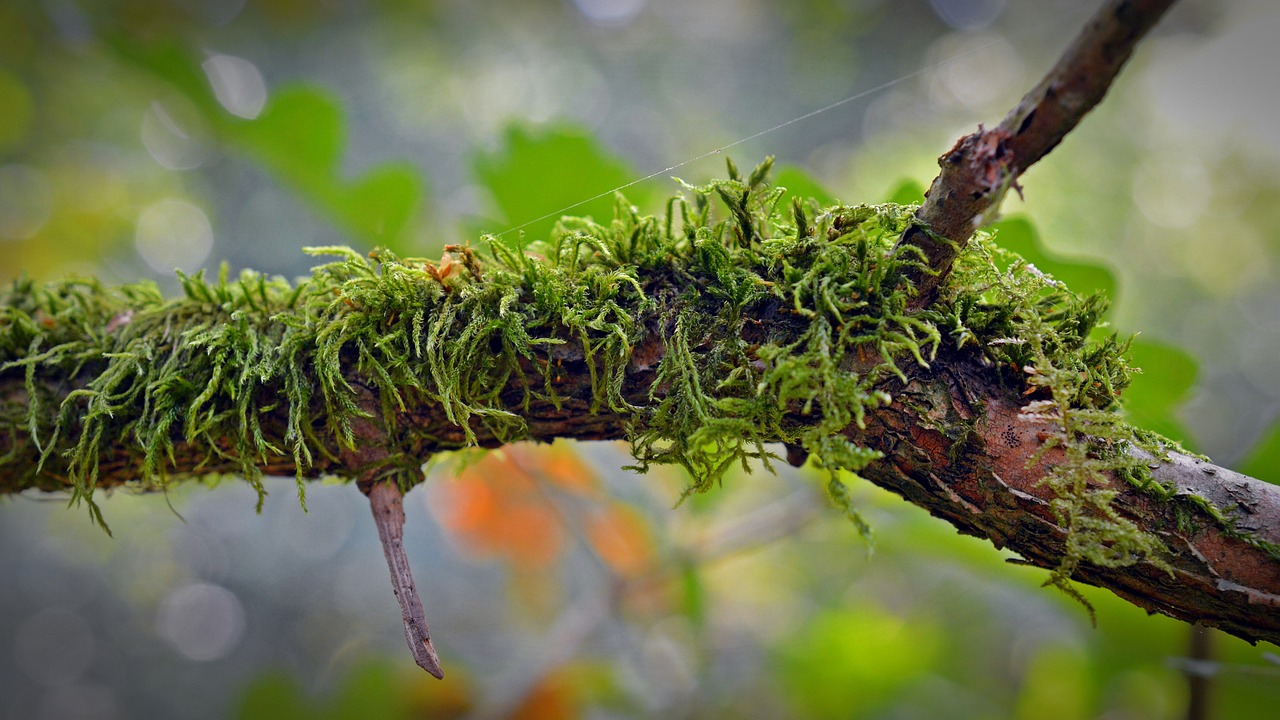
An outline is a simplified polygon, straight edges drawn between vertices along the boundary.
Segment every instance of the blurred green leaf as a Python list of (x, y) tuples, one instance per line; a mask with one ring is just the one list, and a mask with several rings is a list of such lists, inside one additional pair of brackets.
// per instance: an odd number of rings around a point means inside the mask
[(24, 141), (32, 124), (35, 112), (31, 93), (19, 78), (0, 67), (0, 105), (4, 110), (0, 115), (0, 153), (7, 152)]
[(1236, 469), (1249, 476), (1274, 484), (1280, 484), (1280, 421), (1277, 421), (1267, 430)]
[(783, 197), (780, 202), (781, 208), (789, 205), (792, 197), (798, 197), (802, 199), (816, 199), (821, 206), (835, 205), (839, 200), (833, 195), (806, 171), (796, 166), (786, 165), (775, 171), (773, 183), (776, 187), (786, 188), (788, 192)]
[(1060, 646), (1049, 646), (1037, 653), (1031, 660), (1026, 672), (1018, 699), (1015, 717), (1021, 720), (1039, 720), (1052, 717), (1056, 720), (1082, 720), (1091, 717), (1095, 694), (1087, 655), (1074, 649)]
[(397, 665), (388, 660), (372, 660), (355, 665), (329, 696), (314, 698), (306, 696), (294, 678), (284, 672), (269, 672), (250, 684), (240, 702), (237, 715), (240, 720), (396, 720), (410, 717), (413, 694), (405, 681), (405, 674), (397, 672)]
[[(608, 222), (613, 216), (614, 201), (611, 190), (636, 179), (637, 173), (623, 160), (610, 154), (590, 133), (576, 127), (561, 125), (534, 129), (518, 124), (508, 127), (502, 147), (494, 152), (480, 152), (473, 157), (473, 169), (478, 179), (489, 191), (500, 213), (481, 230), (496, 233), (527, 223), (520, 231), (532, 239), (546, 239), (562, 214), (589, 216), (600, 222)], [(626, 189), (624, 193), (633, 204), (648, 208), (653, 195), (653, 189), (641, 183)], [(514, 244), (518, 235), (513, 232), (504, 238)], [(585, 201), (603, 193), (603, 197)]]
[(899, 183), (890, 193), (886, 201), (894, 203), (906, 205), (911, 204), (919, 204), (923, 202), (925, 189), (918, 181), (911, 179), (906, 179)]
[(1001, 246), (1017, 253), (1042, 271), (1065, 283), (1075, 292), (1082, 295), (1101, 293), (1113, 301), (1116, 297), (1117, 285), (1113, 272), (1102, 264), (1067, 258), (1047, 250), (1030, 220), (1020, 217), (1011, 217), (993, 224), (996, 242)]
[(404, 718), (409, 717), (405, 690), (390, 661), (375, 661), (363, 664), (353, 669), (338, 695), (328, 707), (324, 717), (334, 720), (368, 720)]
[(337, 100), (328, 91), (310, 86), (295, 85), (275, 91), (260, 117), (250, 121), (229, 123), (226, 132), (229, 139), (245, 149), (278, 177), (300, 191), (319, 210), (333, 218), (340, 226), (368, 245), (379, 245), (403, 252), (409, 241), (413, 222), (425, 193), (424, 183), (415, 168), (406, 162), (380, 164), (352, 182), (344, 182), (339, 173), (345, 141), (345, 116)]
[(781, 649), (780, 674), (799, 717), (848, 718), (857, 717), (893, 702), (897, 694), (930, 671), (940, 652), (942, 636), (938, 629), (918, 619), (908, 620), (868, 603), (832, 610), (819, 614)]
[(346, 117), (339, 101), (329, 90), (303, 84), (286, 85), (272, 91), (260, 116), (249, 121), (230, 116), (218, 101), (197, 55), (188, 47), (171, 41), (143, 42), (119, 33), (109, 39), (109, 47), (123, 59), (163, 81), (192, 101), (222, 140), (246, 153), (320, 212), (366, 245), (382, 245), (402, 253), (411, 239), (413, 223), (426, 195), (425, 184), (417, 170), (404, 161), (378, 165), (352, 182), (341, 177), (341, 162), (346, 143)]
[(680, 607), (682, 615), (690, 621), (695, 628), (702, 629), (705, 625), (707, 605), (706, 590), (697, 563), (687, 559), (682, 559), (679, 566), (679, 573), (681, 594), (680, 599)]
[(304, 720), (314, 717), (314, 710), (302, 695), (295, 681), (286, 673), (277, 671), (261, 675), (250, 684), (241, 699), (235, 716), (241, 720)]
[(1124, 393), (1122, 401), (1128, 416), (1135, 425), (1161, 434), (1178, 441), (1188, 448), (1194, 448), (1194, 442), (1190, 433), (1177, 417), (1177, 409), (1188, 400), (1198, 375), (1198, 365), (1192, 357), (1176, 347), (1139, 337), (1132, 340), (1130, 354), (1134, 364), (1143, 372), (1134, 376), (1132, 383)]
[(330, 92), (315, 87), (295, 85), (277, 90), (271, 96), (261, 115), (254, 120), (233, 123), (231, 135), (237, 144), (250, 151), (282, 179), (313, 192), (324, 189), (336, 176), (345, 134), (343, 114), (336, 100)]
[(224, 114), (214, 95), (213, 91), (196, 53), (187, 45), (175, 39), (166, 39), (144, 42), (125, 33), (115, 33), (104, 36), (105, 44), (116, 56), (166, 83), (192, 101), (208, 119), (215, 120)]
[(334, 210), (354, 233), (371, 244), (385, 246), (400, 253), (409, 242), (413, 223), (425, 192), (424, 184), (416, 169), (407, 163), (385, 163), (371, 170), (349, 186), (333, 203)]

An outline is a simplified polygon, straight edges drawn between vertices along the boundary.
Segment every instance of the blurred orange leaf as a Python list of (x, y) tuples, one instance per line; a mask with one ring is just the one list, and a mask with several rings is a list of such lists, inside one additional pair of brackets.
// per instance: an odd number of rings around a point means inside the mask
[(576, 690), (571, 679), (561, 672), (553, 672), (544, 677), (525, 697), (518, 708), (512, 713), (511, 717), (520, 720), (557, 720), (580, 717)]
[(587, 535), (594, 549), (617, 574), (629, 577), (639, 575), (648, 568), (652, 555), (652, 544), (647, 525), (639, 514), (630, 508), (619, 504), (610, 504), (591, 516), (587, 525)]
[(542, 483), (584, 497), (593, 496), (597, 490), (597, 479), (566, 444), (548, 447), (512, 446), (490, 453), (459, 471), (456, 480), (436, 484), (433, 505), (442, 524), (451, 531), (468, 551), (481, 556), (495, 556), (522, 570), (538, 570), (546, 567), (556, 558), (563, 546), (565, 529), (555, 507), (547, 496)]

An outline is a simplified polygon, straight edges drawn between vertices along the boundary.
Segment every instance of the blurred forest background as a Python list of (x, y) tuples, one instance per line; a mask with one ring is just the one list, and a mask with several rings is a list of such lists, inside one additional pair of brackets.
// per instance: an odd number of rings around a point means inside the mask
[[(114, 540), (61, 500), (26, 494), (0, 504), (0, 715), (15, 718), (787, 717), (844, 718), (1178, 718), (1185, 712), (1188, 671), (1210, 678), (1216, 718), (1258, 718), (1280, 707), (1277, 649), (1215, 635), (1212, 663), (1187, 663), (1189, 628), (1086, 588), (1100, 622), (995, 549), (862, 482), (854, 493), (876, 533), (874, 553), (828, 505), (820, 482), (796, 469), (732, 475), (721, 490), (672, 507), (686, 481), (674, 470), (628, 473), (625, 447), (562, 443), (434, 464), (428, 485), (408, 495), (407, 545), (448, 679), (437, 683), (412, 665), (366, 501), (352, 485), (313, 485), (303, 514), (289, 479), (276, 481), (261, 515), (242, 482), (190, 484), (164, 497), (116, 493), (102, 503)], [(627, 189), (628, 197), (653, 213), (675, 188), (671, 173), (697, 182), (722, 173), (725, 153), (744, 167), (776, 154), (778, 184), (844, 202), (914, 201), (936, 172), (935, 158), (980, 122), (996, 123), (1052, 62), (1097, 4), (1066, 0), (490, 0), (32, 0), (0, 3), (0, 279), (94, 275), (111, 284), (147, 278), (176, 293), (175, 271), (252, 268), (293, 278), (309, 272), (302, 246), (340, 244), (437, 257), (443, 245), (502, 231), (897, 78), (904, 81)], [(1134, 419), (1253, 475), (1280, 482), (1280, 231), (1280, 9), (1270, 0), (1184, 0), (1143, 46), (1102, 107), (1025, 179), (1026, 202), (1010, 197), (1000, 239), (1077, 288), (1112, 293), (1114, 328), (1132, 334), (1143, 375), (1128, 401)], [(608, 197), (573, 212), (607, 215)], [(552, 219), (523, 228), (545, 236)]]

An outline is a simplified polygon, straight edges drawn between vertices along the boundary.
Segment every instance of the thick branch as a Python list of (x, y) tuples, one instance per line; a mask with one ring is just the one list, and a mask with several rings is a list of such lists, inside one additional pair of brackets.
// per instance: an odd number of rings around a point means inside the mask
[[(1020, 384), (972, 350), (942, 354), (929, 369), (916, 367), (905, 385), (896, 380), (885, 386), (896, 401), (870, 414), (865, 431), (849, 428), (849, 437), (886, 455), (861, 474), (955, 525), (962, 533), (984, 537), (1019, 554), (1028, 564), (1054, 569), (1064, 555), (1067, 533), (1051, 509), (1054, 493), (1041, 482), (1049, 466), (1059, 460), (1051, 452), (1038, 466), (1027, 467), (1027, 457), (1041, 446), (1044, 429), (1018, 416), (1024, 404)], [(1114, 478), (1110, 483), (1118, 495), (1113, 504), (1124, 516), (1165, 542), (1172, 574), (1148, 561), (1117, 569), (1082, 563), (1074, 578), (1109, 590), (1146, 610), (1221, 628), (1245, 639), (1280, 643), (1280, 563), (1273, 553), (1280, 544), (1280, 488), (1174, 452), (1167, 460), (1149, 460), (1155, 480), (1177, 489), (1172, 501)], [(621, 439), (638, 430), (631, 415), (592, 410), (592, 377), (579, 346), (560, 346), (559, 406), (542, 400), (525, 404), (525, 387), (514, 377), (499, 397), (527, 422), (527, 439)], [(396, 447), (406, 455), (419, 458), (466, 444), (464, 434), (437, 403), (420, 403), (397, 415)], [(3, 492), (66, 487), (64, 459), (51, 457), (41, 473), (34, 473), (35, 450), (15, 427), (0, 435), (0, 452), (17, 454), (0, 483)], [(636, 344), (624, 379), (623, 394), (639, 405), (647, 402), (654, 385), (656, 360), (668, 350), (658, 332), (650, 332)], [(126, 485), (138, 476), (145, 449), (118, 442), (103, 451), (98, 487)], [(237, 464), (195, 466), (207, 458), (201, 449), (177, 444), (173, 472), (238, 472)], [(349, 468), (337, 457), (319, 461), (310, 473), (335, 473), (356, 479), (368, 469)], [(278, 412), (263, 419), (266, 441), (283, 447), (284, 417)], [(19, 398), (25, 393), (21, 377), (0, 374), (0, 397)], [(472, 424), (478, 444), (492, 447), (503, 442), (482, 422)], [(270, 457), (261, 467), (275, 473), (291, 473), (294, 468), (288, 455)], [(658, 308), (645, 320), (655, 328), (678, 311)], [(363, 409), (376, 417), (383, 411), (371, 394), (362, 396)], [(50, 396), (64, 396), (70, 390), (64, 383), (48, 382)], [(708, 353), (720, 340), (710, 336), (699, 348)], [(532, 377), (540, 360), (527, 360), (526, 371)], [(795, 423), (814, 422), (811, 416), (795, 415)], [(364, 380), (352, 373), (348, 379), (356, 386)]]
[(1105, 95), (1135, 47), (1176, 0), (1107, 0), (1046, 76), (998, 126), (963, 137), (938, 161), (941, 168), (916, 215), (918, 222), (905, 233), (901, 242), (921, 249), (935, 274), (920, 273), (913, 278), (919, 291), (915, 307), (928, 307), (969, 238), (997, 211), (1006, 192), (1029, 167), (1053, 149)]

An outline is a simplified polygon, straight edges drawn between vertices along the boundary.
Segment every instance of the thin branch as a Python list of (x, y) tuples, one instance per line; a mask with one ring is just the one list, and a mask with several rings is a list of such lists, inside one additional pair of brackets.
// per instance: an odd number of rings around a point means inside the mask
[(403, 494), (395, 480), (375, 482), (365, 491), (369, 499), (390, 573), (394, 591), (402, 611), (406, 641), (416, 663), (437, 679), (443, 679), (443, 672), (438, 655), (433, 646), (423, 608), (404, 549), (403, 532), (405, 517), (403, 506)]
[(1195, 668), (1215, 664), (1213, 648), (1213, 629), (1193, 624), (1189, 629), (1190, 637), (1188, 658), (1183, 670), (1188, 684), (1188, 705), (1185, 720), (1208, 720), (1211, 716), (1210, 705), (1213, 677), (1213, 673), (1197, 672)]
[(1041, 82), (995, 128), (980, 130), (960, 139), (953, 148), (939, 159), (940, 170), (916, 215), (918, 222), (905, 232), (900, 242), (921, 249), (932, 273), (918, 273), (913, 279), (919, 292), (913, 303), (917, 309), (929, 306), (970, 237), (994, 215), (1009, 188), (1019, 189), (1018, 177), (1050, 151), (1100, 102), (1139, 42), (1176, 0), (1107, 0)]

